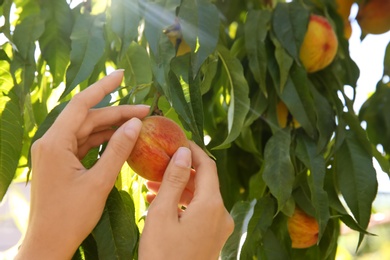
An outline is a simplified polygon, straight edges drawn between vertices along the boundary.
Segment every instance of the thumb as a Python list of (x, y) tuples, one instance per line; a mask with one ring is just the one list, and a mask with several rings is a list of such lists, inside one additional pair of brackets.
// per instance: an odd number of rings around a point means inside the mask
[(106, 148), (101, 157), (93, 167), (94, 174), (96, 174), (108, 184), (112, 187), (121, 168), (129, 156), (138, 138), (140, 131), (142, 127), (142, 122), (137, 118), (132, 118), (127, 122), (117, 129), (110, 139), (108, 143)]
[(164, 174), (162, 182), (160, 188), (156, 197), (152, 203), (149, 211), (156, 207), (162, 210), (167, 210), (166, 214), (167, 213), (171, 213), (177, 217), (177, 210), (180, 199), (183, 192), (190, 178), (191, 164), (191, 150), (185, 147), (180, 147), (173, 156)]

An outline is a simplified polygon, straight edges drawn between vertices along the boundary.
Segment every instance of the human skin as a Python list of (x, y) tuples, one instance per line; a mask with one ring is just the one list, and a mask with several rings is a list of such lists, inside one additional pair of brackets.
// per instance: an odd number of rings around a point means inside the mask
[[(139, 248), (139, 259), (143, 260), (184, 259), (198, 260), (217, 259), (221, 249), (233, 230), (234, 226), (233, 220), (225, 208), (219, 189), (218, 177), (215, 162), (207, 156), (200, 147), (190, 141), (191, 158), (187, 156), (186, 160), (179, 160), (179, 163), (174, 163), (177, 158), (173, 157), (163, 178), (161, 185), (152, 184), (157, 191), (157, 195), (149, 194), (147, 198), (151, 202), (146, 219), (145, 226), (141, 238)], [(178, 209), (178, 203), (186, 206), (185, 211)], [(191, 174), (191, 165), (195, 172)], [(155, 247), (150, 251), (150, 245)], [(188, 149), (183, 147), (179, 149)]]
[[(123, 71), (116, 71), (85, 90), (75, 95), (44, 136), (34, 143), (32, 149), (32, 166), (31, 197), (29, 223), (27, 230), (16, 259), (70, 259), (78, 247), (96, 225), (102, 214), (107, 197), (115, 182), (117, 175), (126, 159), (130, 153), (140, 131), (142, 124), (138, 118), (143, 118), (149, 111), (148, 106), (119, 106), (96, 109), (90, 109), (114, 89), (119, 86), (123, 76)], [(97, 146), (109, 140), (108, 144), (102, 156), (93, 167), (87, 170), (83, 166), (80, 161), (90, 148)], [(112, 126), (119, 126), (116, 132)]]
[[(31, 197), (29, 223), (23, 242), (15, 259), (27, 259), (31, 260), (40, 259), (70, 259), (79, 246), (96, 225), (102, 214), (108, 195), (115, 183), (118, 173), (128, 157), (137, 139), (142, 126), (141, 119), (149, 113), (149, 107), (141, 105), (137, 106), (126, 105), (96, 109), (90, 109), (122, 83), (123, 71), (116, 71), (75, 95), (44, 136), (34, 143), (32, 149), (32, 166)], [(190, 161), (191, 153), (187, 148), (180, 148), (174, 156), (173, 162), (167, 172), (168, 179), (160, 184), (166, 187), (181, 187), (180, 178), (171, 177), (182, 173), (186, 177), (189, 167), (181, 167), (182, 163)], [(154, 216), (160, 212), (151, 210), (148, 215), (148, 219), (155, 219), (151, 225), (147, 219), (145, 226), (149, 233), (142, 236), (143, 249), (139, 251), (139, 255), (144, 255), (143, 250), (159, 252), (161, 246), (149, 243), (148, 236), (157, 236), (161, 229), (154, 229), (152, 225), (168, 226), (167, 219)], [(85, 170), (80, 161), (92, 147), (98, 146), (108, 140), (107, 148), (94, 166)], [(165, 196), (153, 203), (155, 208), (160, 208), (167, 204), (174, 204), (177, 200), (171, 201), (174, 197)], [(213, 245), (217, 247), (224, 243), (223, 237), (214, 237)], [(213, 217), (210, 221), (219, 225), (217, 216)], [(196, 193), (190, 184), (190, 191), (182, 194)], [(219, 187), (214, 187), (213, 193), (219, 194)], [(188, 250), (194, 250), (195, 245), (190, 244)], [(198, 208), (201, 214), (208, 208)], [(173, 241), (166, 240), (167, 248)], [(177, 195), (184, 200), (185, 195)], [(204, 229), (194, 230), (201, 233)], [(204, 152), (196, 150), (196, 154)], [(207, 255), (204, 259), (211, 258)], [(196, 156), (201, 157), (206, 154)]]

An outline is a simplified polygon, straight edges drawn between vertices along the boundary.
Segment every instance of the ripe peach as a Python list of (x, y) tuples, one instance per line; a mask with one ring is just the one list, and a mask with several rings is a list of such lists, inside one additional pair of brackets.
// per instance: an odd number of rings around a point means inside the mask
[(390, 0), (370, 0), (359, 6), (359, 10), (356, 18), (363, 32), (367, 34), (381, 34), (386, 32), (390, 30)]
[(336, 0), (337, 7), (337, 11), (340, 16), (345, 20), (349, 20), (347, 19), (349, 18), (352, 5), (353, 4), (355, 0)]
[(332, 62), (336, 55), (338, 47), (338, 40), (336, 35), (331, 25), (328, 20), (324, 17), (317, 15), (311, 14), (308, 26), (300, 51), (300, 59), (303, 65), (309, 73), (315, 72), (320, 70), (326, 67)]
[(147, 180), (156, 181), (161, 181), (167, 166), (171, 158), (178, 148), (184, 146), (189, 148), (189, 142), (180, 126), (170, 119), (162, 116), (149, 116), (142, 120), (143, 123), (139, 137), (127, 161), (130, 167), (139, 175)]
[(292, 116), (289, 112), (287, 106), (281, 101), (279, 101), (276, 109), (279, 126), (283, 128), (292, 123), (292, 124), (295, 128), (299, 128), (301, 126), (299, 122), (294, 118)]
[(290, 237), (292, 241), (292, 248), (307, 248), (312, 246), (316, 244), (318, 240), (319, 227), (316, 219), (308, 215), (303, 211), (297, 207), (296, 207), (292, 216), (288, 220), (287, 224), (288, 226), (288, 230)]
[(351, 22), (348, 20), (344, 20), (344, 36), (347, 40), (348, 39), (351, 37), (352, 33), (352, 29)]

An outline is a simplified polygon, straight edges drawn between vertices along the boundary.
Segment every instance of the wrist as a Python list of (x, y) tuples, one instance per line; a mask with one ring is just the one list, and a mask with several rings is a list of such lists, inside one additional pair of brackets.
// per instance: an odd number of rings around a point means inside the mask
[(25, 260), (23, 259), (33, 260), (56, 259), (56, 260), (67, 259), (71, 259), (73, 255), (77, 248), (73, 249), (68, 246), (70, 246), (69, 241), (65, 241), (60, 239), (53, 239), (49, 241), (44, 238), (43, 234), (42, 236), (36, 235), (38, 236), (30, 235), (26, 234), (26, 236), (22, 243), (19, 247), (19, 250), (14, 260)]

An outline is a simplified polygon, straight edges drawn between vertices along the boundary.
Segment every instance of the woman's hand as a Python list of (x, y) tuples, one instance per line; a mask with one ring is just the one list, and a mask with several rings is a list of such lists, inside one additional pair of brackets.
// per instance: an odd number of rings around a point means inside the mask
[[(216, 165), (201, 148), (191, 142), (190, 149), (180, 147), (173, 157), (165, 173), (161, 185), (151, 183), (147, 184), (151, 190), (158, 191), (157, 195), (148, 195), (148, 200), (152, 201), (147, 215), (144, 229), (141, 237), (139, 249), (139, 260), (184, 259), (198, 260), (218, 259), (220, 251), (233, 230), (234, 226), (233, 220), (225, 208), (220, 193)], [(177, 207), (182, 204), (187, 206), (184, 211)]]
[[(76, 95), (72, 99), (43, 137), (34, 143), (32, 149), (32, 171), (31, 202), (29, 224), (25, 237), (18, 254), (17, 259), (70, 259), (79, 246), (96, 225), (102, 214), (107, 197), (115, 182), (117, 175), (130, 153), (137, 138), (142, 125), (139, 119), (145, 117), (149, 113), (149, 108), (145, 106), (134, 106), (126, 105), (92, 109), (97, 104), (107, 95), (120, 85), (123, 75), (123, 71), (116, 71)], [(80, 161), (92, 147), (96, 147), (109, 140), (103, 155), (91, 169), (84, 168)]]

